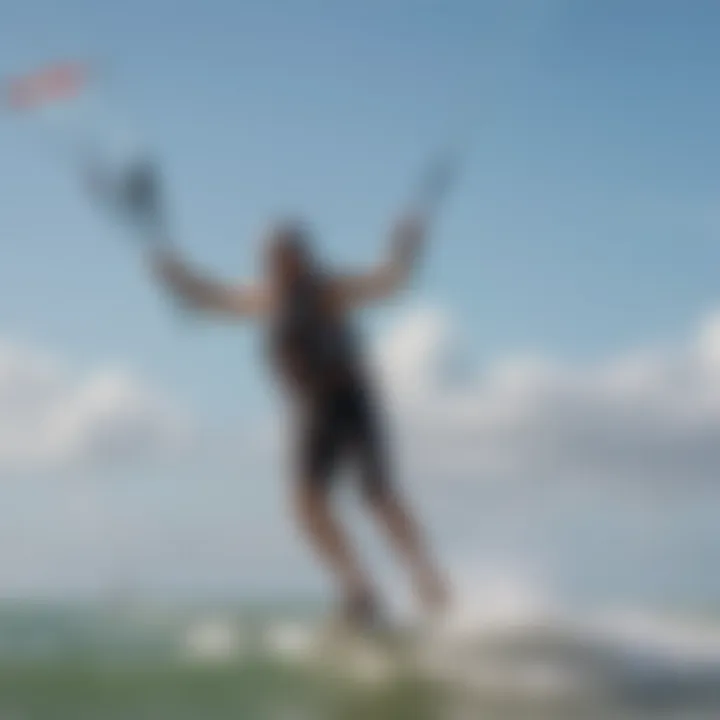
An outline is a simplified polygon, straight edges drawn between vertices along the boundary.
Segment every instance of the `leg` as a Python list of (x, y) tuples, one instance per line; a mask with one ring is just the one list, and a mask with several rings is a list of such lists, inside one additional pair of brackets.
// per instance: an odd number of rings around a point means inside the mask
[(418, 524), (405, 503), (404, 504), (395, 491), (387, 489), (383, 491), (374, 493), (368, 495), (369, 504), (375, 518), (384, 529), (397, 553), (408, 566), (412, 575), (417, 595), (427, 610), (439, 610), (445, 605), (448, 599), (447, 589), (439, 571), (435, 566), (425, 545)]
[(319, 489), (308, 482), (299, 483), (296, 498), (296, 513), (303, 532), (320, 559), (332, 573), (342, 588), (348, 619), (363, 621), (374, 611), (374, 594), (372, 587), (340, 526), (333, 515), (328, 494), (324, 489)]
[(301, 530), (320, 559), (338, 581), (344, 597), (345, 611), (348, 620), (365, 623), (374, 612), (374, 594), (369, 580), (366, 576), (341, 527), (334, 516), (331, 505), (331, 480), (342, 445), (341, 427), (333, 413), (324, 412), (320, 407), (307, 416), (298, 436), (299, 450), (294, 471), (296, 475), (295, 494), (295, 511)]
[(375, 409), (367, 396), (359, 394), (353, 417), (353, 441), (361, 474), (361, 480), (364, 494), (373, 515), (385, 532), (395, 551), (410, 570), (419, 600), (429, 610), (438, 610), (446, 603), (448, 594), (442, 577), (432, 560), (421, 534), (419, 525), (407, 505), (402, 499), (390, 480), (385, 440)]

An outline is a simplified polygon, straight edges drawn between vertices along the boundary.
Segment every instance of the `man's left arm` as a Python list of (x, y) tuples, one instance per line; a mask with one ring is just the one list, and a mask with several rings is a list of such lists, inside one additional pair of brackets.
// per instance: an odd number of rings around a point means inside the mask
[(418, 263), (427, 232), (427, 219), (421, 214), (414, 214), (403, 219), (396, 227), (391, 236), (390, 256), (376, 268), (368, 272), (340, 277), (337, 281), (337, 291), (344, 307), (355, 307), (372, 302), (378, 302), (391, 298), (406, 287)]

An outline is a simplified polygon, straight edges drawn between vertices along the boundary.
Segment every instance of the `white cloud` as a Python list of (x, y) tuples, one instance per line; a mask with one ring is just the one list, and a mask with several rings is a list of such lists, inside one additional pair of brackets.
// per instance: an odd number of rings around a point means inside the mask
[(379, 344), (377, 356), (394, 408), (409, 464), (426, 476), (447, 479), (459, 475), (481, 483), (495, 480), (550, 481), (640, 481), (715, 482), (720, 464), (720, 314), (710, 318), (685, 345), (671, 349), (638, 349), (598, 363), (569, 364), (546, 358), (523, 356), (502, 358), (485, 368), (473, 368), (458, 344), (458, 333), (447, 316), (436, 309), (421, 309), (404, 318)]
[[(435, 307), (409, 313), (380, 340), (376, 355), (390, 389), (403, 485), (408, 486), (441, 558), (463, 560), (457, 574), (475, 577), (486, 564), (534, 569), (543, 582), (603, 590), (612, 582), (667, 591), (666, 580), (670, 567), (678, 587), (700, 595), (717, 594), (717, 580), (706, 569), (719, 559), (712, 492), (693, 495), (693, 506), (672, 505), (666, 515), (653, 512), (647, 491), (671, 479), (679, 489), (716, 484), (720, 458), (720, 316), (708, 318), (687, 341), (670, 348), (637, 348), (602, 361), (581, 364), (525, 354), (503, 357), (484, 366), (473, 363), (451, 318)], [(101, 482), (73, 487), (49, 483), (42, 495), (26, 497), (24, 483), (3, 485), (2, 546), (30, 549), (6, 563), (5, 591), (87, 586), (110, 579), (149, 588), (189, 591), (295, 587), (315, 589), (324, 578), (296, 531), (287, 500), (284, 416), (276, 407), (267, 426), (254, 415), (241, 443), (232, 429), (184, 463), (181, 472), (153, 474), (153, 491)], [(0, 345), (0, 470), (57, 468), (81, 464), (144, 459), (176, 448), (185, 436), (177, 411), (129, 374), (111, 369), (75, 374), (38, 351)], [(385, 547), (366, 525), (356, 525), (358, 506), (342, 506), (360, 534), (362, 554), (382, 569)], [(640, 488), (640, 504), (627, 497), (632, 487)], [(395, 567), (387, 564), (387, 578), (394, 578)]]
[(42, 351), (3, 342), (0, 346), (0, 471), (54, 470), (69, 466), (149, 459), (172, 449), (187, 439), (187, 423), (169, 403), (126, 371), (109, 367), (97, 369), (87, 373), (75, 373)]

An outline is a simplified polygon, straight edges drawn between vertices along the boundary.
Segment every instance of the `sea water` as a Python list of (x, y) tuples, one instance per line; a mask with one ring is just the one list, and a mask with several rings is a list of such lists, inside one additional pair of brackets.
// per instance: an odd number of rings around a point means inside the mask
[(0, 606), (0, 720), (138, 720), (187, 719), (312, 720), (358, 719), (381, 720), (559, 719), (563, 718), (715, 720), (720, 717), (720, 624), (710, 616), (690, 617), (677, 614), (590, 618), (557, 613), (520, 620), (459, 616), (414, 634), (411, 663), (406, 658), (396, 667), (378, 644), (377, 655), (386, 661), (373, 676), (365, 674), (344, 655), (319, 663), (315, 653), (322, 626), (322, 613), (312, 608), (274, 605), (167, 606), (143, 603), (132, 606), (73, 604), (57, 605), (19, 603)]

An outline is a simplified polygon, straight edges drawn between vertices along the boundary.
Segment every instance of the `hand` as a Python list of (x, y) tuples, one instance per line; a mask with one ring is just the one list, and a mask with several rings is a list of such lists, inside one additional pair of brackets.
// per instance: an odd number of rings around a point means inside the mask
[(406, 260), (412, 260), (419, 251), (426, 236), (427, 224), (426, 218), (421, 213), (414, 213), (402, 219), (396, 228), (395, 235), (395, 247), (396, 251), (400, 257)]
[(160, 214), (160, 191), (157, 171), (153, 164), (147, 159), (141, 159), (128, 171), (124, 181), (124, 201), (125, 207), (130, 216), (140, 220), (156, 220)]

